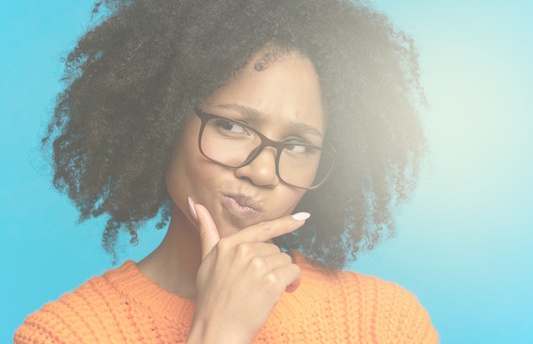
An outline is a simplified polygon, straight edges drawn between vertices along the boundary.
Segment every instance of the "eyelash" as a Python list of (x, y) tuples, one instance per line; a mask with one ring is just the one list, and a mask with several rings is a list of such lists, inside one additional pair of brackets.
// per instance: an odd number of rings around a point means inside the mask
[[(305, 144), (312, 145), (309, 141), (299, 136), (294, 136), (294, 135), (287, 138), (281, 140), (280, 142), (284, 142), (299, 143)], [(247, 126), (251, 126), (246, 122), (241, 120), (233, 119), (232, 119), (235, 123), (237, 125), (242, 124)], [(290, 140), (295, 140), (291, 142)], [(245, 128), (244, 128), (245, 130), (247, 129)]]

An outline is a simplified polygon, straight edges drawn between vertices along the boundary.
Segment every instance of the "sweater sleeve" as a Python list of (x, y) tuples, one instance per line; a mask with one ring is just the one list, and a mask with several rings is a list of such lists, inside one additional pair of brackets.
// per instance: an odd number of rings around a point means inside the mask
[(75, 336), (61, 320), (52, 313), (44, 309), (32, 314), (26, 318), (23, 324), (16, 330), (14, 337), (14, 344), (21, 344), (32, 343), (39, 344), (53, 344), (74, 343), (79, 342)]
[[(24, 322), (14, 334), (14, 343), (19, 344), (31, 343), (42, 344), (90, 344), (94, 343), (131, 344), (143, 343), (166, 344), (174, 341), (179, 344), (178, 339), (185, 341), (187, 336), (175, 336), (172, 332), (167, 330), (169, 326), (160, 318), (155, 318), (144, 309), (132, 306), (130, 302), (114, 297), (112, 302), (103, 302), (108, 300), (89, 294), (95, 290), (83, 287), (81, 291), (65, 294), (58, 300), (44, 305), (42, 309), (28, 316)], [(109, 291), (105, 296), (109, 296)]]
[[(44, 309), (35, 313), (31, 314), (17, 330), (14, 336), (14, 344), (64, 344), (93, 343), (91, 339), (79, 337), (80, 333), (72, 330), (60, 318), (49, 312)], [(102, 337), (98, 338), (98, 343), (113, 343), (144, 344), (144, 341), (129, 340), (125, 342), (113, 337), (109, 337), (102, 333)], [(177, 342), (174, 344), (187, 344), (184, 342)], [(84, 329), (80, 329), (82, 333)]]
[(438, 335), (430, 320), (429, 314), (414, 295), (396, 284), (384, 281), (378, 278), (364, 275), (350, 271), (345, 277), (343, 281), (344, 286), (348, 292), (348, 296), (351, 300), (351, 310), (348, 315), (351, 319), (352, 325), (360, 329), (359, 334), (360, 338), (364, 342), (372, 337), (371, 343), (438, 344)]
[(438, 344), (438, 335), (435, 329), (431, 323), (430, 317), (426, 309), (423, 307), (415, 296), (398, 285), (390, 283), (397, 297), (395, 299), (395, 312), (397, 315), (397, 319), (395, 319), (397, 325), (395, 333), (398, 338), (402, 338), (404, 343), (423, 344)]
[[(116, 331), (95, 331), (95, 327), (88, 318), (88, 323), (82, 323), (76, 320), (69, 322), (61, 313), (57, 314), (58, 307), (57, 301), (46, 305), (39, 311), (34, 313), (27, 317), (23, 324), (15, 331), (14, 340), (14, 344), (66, 344), (111, 343), (115, 344), (120, 343), (130, 344), (159, 343), (167, 343), (169, 338), (162, 337), (156, 338), (143, 338), (138, 336), (130, 335), (117, 335)], [(137, 332), (132, 328), (130, 334)], [(187, 344), (184, 342), (176, 342), (176, 344)]]

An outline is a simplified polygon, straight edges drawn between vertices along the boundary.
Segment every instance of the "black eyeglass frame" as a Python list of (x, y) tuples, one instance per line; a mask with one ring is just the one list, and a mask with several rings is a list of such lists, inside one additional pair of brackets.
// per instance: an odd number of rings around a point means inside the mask
[[(266, 147), (273, 147), (277, 150), (276, 163), (276, 175), (283, 183), (296, 188), (308, 190), (315, 190), (324, 184), (330, 177), (336, 166), (336, 161), (339, 155), (333, 148), (329, 149), (302, 143), (288, 143), (271, 140), (259, 131), (249, 126), (234, 119), (204, 111), (199, 108), (195, 108), (194, 112), (201, 120), (201, 125), (198, 140), (198, 147), (203, 156), (214, 162), (227, 167), (236, 168), (244, 167), (252, 162), (262, 151)], [(219, 118), (233, 122), (257, 134), (261, 140), (261, 145), (255, 149), (255, 153), (250, 156), (246, 161), (239, 165), (231, 165), (225, 164), (207, 156), (202, 149), (201, 142), (204, 129), (209, 120)], [(317, 185), (310, 187), (304, 187), (295, 185), (287, 182), (280, 176), (279, 169), (279, 163), (282, 151), (289, 146), (296, 146), (294, 145), (309, 147), (324, 152), (332, 157), (332, 166), (322, 181)], [(325, 141), (330, 145), (329, 142)]]

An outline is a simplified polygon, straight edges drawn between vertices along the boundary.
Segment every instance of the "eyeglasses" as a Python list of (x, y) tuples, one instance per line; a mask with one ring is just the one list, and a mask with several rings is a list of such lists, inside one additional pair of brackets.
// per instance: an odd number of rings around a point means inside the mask
[(230, 118), (206, 112), (196, 107), (195, 112), (202, 122), (198, 138), (199, 150), (207, 159), (227, 167), (238, 168), (248, 165), (260, 154), (265, 147), (273, 147), (277, 150), (276, 163), (276, 174), (282, 182), (293, 187), (309, 190), (316, 189), (325, 183), (333, 171), (335, 164), (335, 158), (338, 154), (333, 150), (302, 143), (273, 141), (252, 127)]

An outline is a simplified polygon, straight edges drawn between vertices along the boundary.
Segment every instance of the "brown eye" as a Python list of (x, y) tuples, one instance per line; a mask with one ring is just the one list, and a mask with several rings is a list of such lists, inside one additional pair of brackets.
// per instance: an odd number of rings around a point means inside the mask
[(216, 120), (209, 123), (218, 130), (223, 131), (225, 131), (234, 134), (247, 134), (247, 132), (245, 128), (241, 126), (234, 122), (219, 119)]

